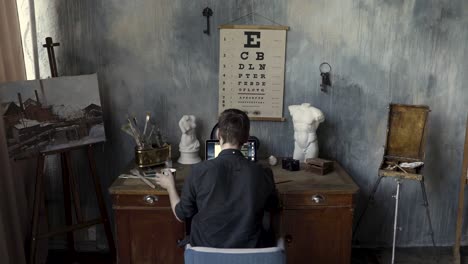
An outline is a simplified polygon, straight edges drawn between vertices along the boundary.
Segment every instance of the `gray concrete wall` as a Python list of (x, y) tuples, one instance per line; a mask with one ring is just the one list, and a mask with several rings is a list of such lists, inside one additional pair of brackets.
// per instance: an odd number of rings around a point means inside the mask
[[(55, 0), (47, 1), (47, 8), (37, 8), (38, 40), (51, 36), (62, 45), (56, 50), (60, 75), (71, 75), (98, 72), (108, 141), (103, 148), (98, 148), (100, 174), (104, 186), (109, 186), (133, 156), (133, 143), (119, 130), (126, 114), (138, 114), (141, 118), (144, 112), (150, 111), (173, 143), (177, 145), (180, 135), (177, 123), (183, 114), (195, 114), (199, 119), (199, 137), (201, 141), (207, 138), (217, 116), (219, 34), (215, 28), (253, 11), (290, 27), (288, 34), (284, 106), (308, 102), (321, 109), (327, 118), (318, 131), (322, 156), (338, 160), (361, 188), (356, 212), (360, 212), (365, 198), (377, 176), (377, 170), (382, 157), (386, 131), (387, 107), (390, 102), (409, 104), (428, 104), (431, 108), (427, 144), (425, 177), (437, 243), (441, 245), (453, 245), (457, 198), (468, 98), (466, 85), (468, 80), (468, 2), (461, 0), (266, 0), (184, 1), (180, 0), (96, 1)], [(431, 244), (418, 183), (405, 182), (402, 188), (401, 227), (397, 244), (401, 246), (419, 246)], [(391, 238), (394, 201), (391, 197), (395, 187), (394, 180), (383, 180), (377, 195), (377, 206), (369, 210), (358, 236), (364, 246), (390, 245)], [(291, 120), (285, 106), (286, 123), (253, 122), (251, 133), (262, 141), (261, 155), (292, 156), (293, 133)], [(332, 87), (328, 93), (321, 92), (318, 66), (325, 60), (333, 66)], [(202, 33), (206, 23), (201, 10), (208, 5), (214, 10), (211, 37)], [(235, 23), (242, 24), (272, 24), (259, 16), (249, 16)], [(50, 76), (47, 63), (41, 63), (40, 76)], [(39, 62), (44, 62), (46, 54), (41, 49)], [(91, 199), (87, 206), (90, 213), (94, 211)]]

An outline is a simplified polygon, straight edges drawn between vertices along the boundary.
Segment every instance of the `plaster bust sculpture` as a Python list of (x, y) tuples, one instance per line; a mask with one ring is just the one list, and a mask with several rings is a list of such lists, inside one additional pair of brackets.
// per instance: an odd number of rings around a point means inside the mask
[(312, 106), (308, 103), (304, 103), (300, 105), (290, 105), (288, 108), (293, 120), (295, 145), (293, 158), (298, 160), (301, 162), (305, 162), (306, 159), (311, 158), (318, 158), (318, 145), (316, 131), (320, 123), (322, 123), (325, 119), (323, 113), (318, 109)]
[(179, 146), (179, 150), (181, 155), (178, 160), (178, 163), (185, 164), (193, 164), (197, 163), (201, 161), (199, 154), (200, 143), (196, 137), (196, 117), (193, 115), (184, 115), (179, 122), (179, 126), (182, 132), (182, 134)]

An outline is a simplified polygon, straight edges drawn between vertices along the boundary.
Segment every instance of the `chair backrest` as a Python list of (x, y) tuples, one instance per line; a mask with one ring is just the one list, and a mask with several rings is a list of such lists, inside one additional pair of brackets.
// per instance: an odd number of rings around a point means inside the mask
[(236, 249), (213, 248), (205, 247), (192, 247), (187, 245), (184, 256), (185, 260), (185, 264), (217, 264), (221, 263), (226, 264), (282, 264), (286, 263), (286, 259), (284, 251), (284, 245), (281, 239), (276, 247), (262, 248)]

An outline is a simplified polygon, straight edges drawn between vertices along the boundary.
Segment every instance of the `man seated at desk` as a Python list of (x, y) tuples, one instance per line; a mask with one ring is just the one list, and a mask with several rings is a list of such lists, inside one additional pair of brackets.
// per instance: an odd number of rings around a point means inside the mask
[(259, 165), (246, 159), (240, 151), (243, 144), (247, 141), (249, 136), (250, 122), (248, 116), (242, 111), (235, 109), (228, 109), (221, 114), (218, 121), (219, 126), (218, 135), (222, 151), (217, 158), (193, 165), (190, 174), (186, 179), (180, 198), (177, 192), (172, 175), (157, 174), (157, 183), (168, 191), (173, 212), (176, 218), (180, 221), (192, 219), (190, 236), (188, 242), (193, 246), (200, 246), (220, 248), (251, 248), (273, 246), (274, 241), (268, 241), (263, 230), (262, 222), (265, 209), (269, 211), (277, 206), (277, 199), (273, 177), (271, 170), (266, 170)]

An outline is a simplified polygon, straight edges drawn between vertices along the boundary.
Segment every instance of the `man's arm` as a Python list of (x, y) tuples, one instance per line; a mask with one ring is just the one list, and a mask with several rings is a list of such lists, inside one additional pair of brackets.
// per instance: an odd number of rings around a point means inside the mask
[(172, 210), (174, 215), (179, 222), (184, 222), (180, 219), (179, 219), (177, 215), (175, 210), (176, 206), (180, 203), (180, 198), (176, 190), (175, 186), (173, 186), (173, 187), (167, 190), (169, 194), (170, 201)]
[(182, 220), (178, 218), (175, 209), (177, 205), (180, 201), (180, 198), (176, 190), (174, 178), (171, 172), (168, 170), (165, 174), (161, 174), (157, 173), (156, 176), (156, 183), (168, 191), (170, 200), (171, 207), (174, 215), (178, 221), (182, 222)]
[(182, 222), (192, 217), (198, 210), (196, 204), (196, 195), (194, 189), (192, 185), (193, 171), (193, 166), (191, 173), (185, 180), (180, 198), (176, 189), (173, 175), (169, 172), (166, 174), (157, 174), (156, 183), (168, 191), (169, 196), (172, 210), (175, 216), (178, 220)]

